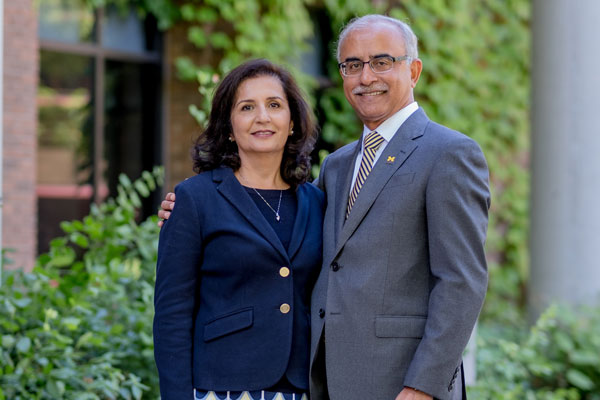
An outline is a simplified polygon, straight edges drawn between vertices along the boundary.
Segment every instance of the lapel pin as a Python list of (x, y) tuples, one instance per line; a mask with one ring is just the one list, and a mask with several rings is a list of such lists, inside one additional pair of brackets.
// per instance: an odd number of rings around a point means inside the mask
[(386, 163), (389, 163), (390, 164), (394, 162), (395, 161), (395, 157), (391, 156), (388, 156)]

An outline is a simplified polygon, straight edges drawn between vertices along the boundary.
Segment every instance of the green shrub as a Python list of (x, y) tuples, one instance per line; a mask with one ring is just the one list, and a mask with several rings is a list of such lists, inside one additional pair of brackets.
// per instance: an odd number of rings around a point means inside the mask
[(503, 328), (494, 330), (482, 325), (478, 354), (478, 384), (469, 390), (470, 397), (476, 399), (487, 399), (510, 400), (514, 399), (549, 400), (600, 400), (600, 307), (571, 309), (563, 306), (551, 306), (539, 319), (529, 332), (519, 328), (515, 330)]
[(153, 285), (158, 239), (157, 217), (153, 216), (138, 225), (135, 212), (141, 204), (140, 196), (144, 197), (162, 183), (163, 168), (155, 168), (152, 173), (146, 172), (134, 183), (122, 174), (117, 198), (92, 208), (90, 214), (81, 221), (66, 222), (61, 225), (67, 236), (53, 240), (49, 253), (40, 256), (32, 273), (6, 272), (0, 293), (0, 399), (137, 399), (158, 397), (158, 383), (154, 364), (151, 326), (153, 313)]

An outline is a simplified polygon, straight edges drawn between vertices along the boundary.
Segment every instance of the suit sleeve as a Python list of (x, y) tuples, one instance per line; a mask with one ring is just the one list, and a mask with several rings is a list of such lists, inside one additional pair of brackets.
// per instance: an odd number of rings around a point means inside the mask
[(161, 398), (165, 400), (193, 400), (192, 365), (193, 324), (199, 275), (198, 271), (202, 258), (201, 223), (193, 196), (188, 187), (180, 183), (175, 189), (177, 201), (171, 216), (161, 230), (159, 243), (154, 302), (155, 310), (153, 330), (155, 359), (159, 374)]
[(328, 161), (329, 156), (327, 156), (323, 161), (320, 168), (319, 176), (314, 180), (313, 184), (318, 187), (321, 191), (325, 193), (325, 168), (326, 164)]
[(484, 157), (478, 145), (471, 139), (465, 137), (454, 141), (445, 148), (433, 168), (426, 187), (426, 210), (431, 274), (433, 279), (428, 308), (428, 316), (424, 334), (405, 377), (404, 385), (416, 388), (441, 399), (447, 398), (453, 385), (460, 385), (455, 380), (463, 353), (482, 306), (487, 288), (487, 270), (484, 247), (487, 228), (489, 203), (488, 170)]

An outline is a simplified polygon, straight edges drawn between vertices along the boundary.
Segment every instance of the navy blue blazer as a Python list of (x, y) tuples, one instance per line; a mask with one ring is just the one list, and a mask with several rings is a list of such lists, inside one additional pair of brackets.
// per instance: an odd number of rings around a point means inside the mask
[[(297, 213), (288, 252), (282, 245), (276, 233), (229, 168), (218, 168), (187, 179), (175, 188), (177, 201), (172, 214), (161, 230), (159, 243), (155, 295), (154, 341), (155, 360), (158, 368), (162, 400), (192, 399), (193, 387), (211, 390), (259, 390), (275, 385), (287, 370), (287, 377), (293, 385), (306, 386), (308, 381), (309, 353), (305, 352), (287, 368), (293, 348), (308, 348), (310, 327), (309, 307), (310, 295), (320, 267), (322, 255), (322, 227), (324, 194), (312, 184), (302, 184), (297, 189)], [(285, 305), (301, 308), (301, 312), (285, 312)], [(285, 278), (279, 271), (284, 265), (292, 272)]]

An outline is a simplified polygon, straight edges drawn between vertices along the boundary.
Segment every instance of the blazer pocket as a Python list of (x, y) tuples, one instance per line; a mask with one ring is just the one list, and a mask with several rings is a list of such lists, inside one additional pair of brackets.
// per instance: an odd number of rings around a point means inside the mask
[(390, 178), (386, 186), (389, 187), (393, 187), (405, 185), (410, 184), (412, 183), (414, 179), (415, 173), (403, 173), (405, 174), (394, 175)]
[(219, 317), (206, 323), (204, 329), (204, 341), (207, 342), (229, 334), (243, 330), (253, 325), (253, 307), (248, 307)]
[(426, 322), (427, 318), (423, 316), (377, 316), (375, 319), (375, 333), (377, 337), (384, 338), (417, 338), (419, 339), (423, 337)]

